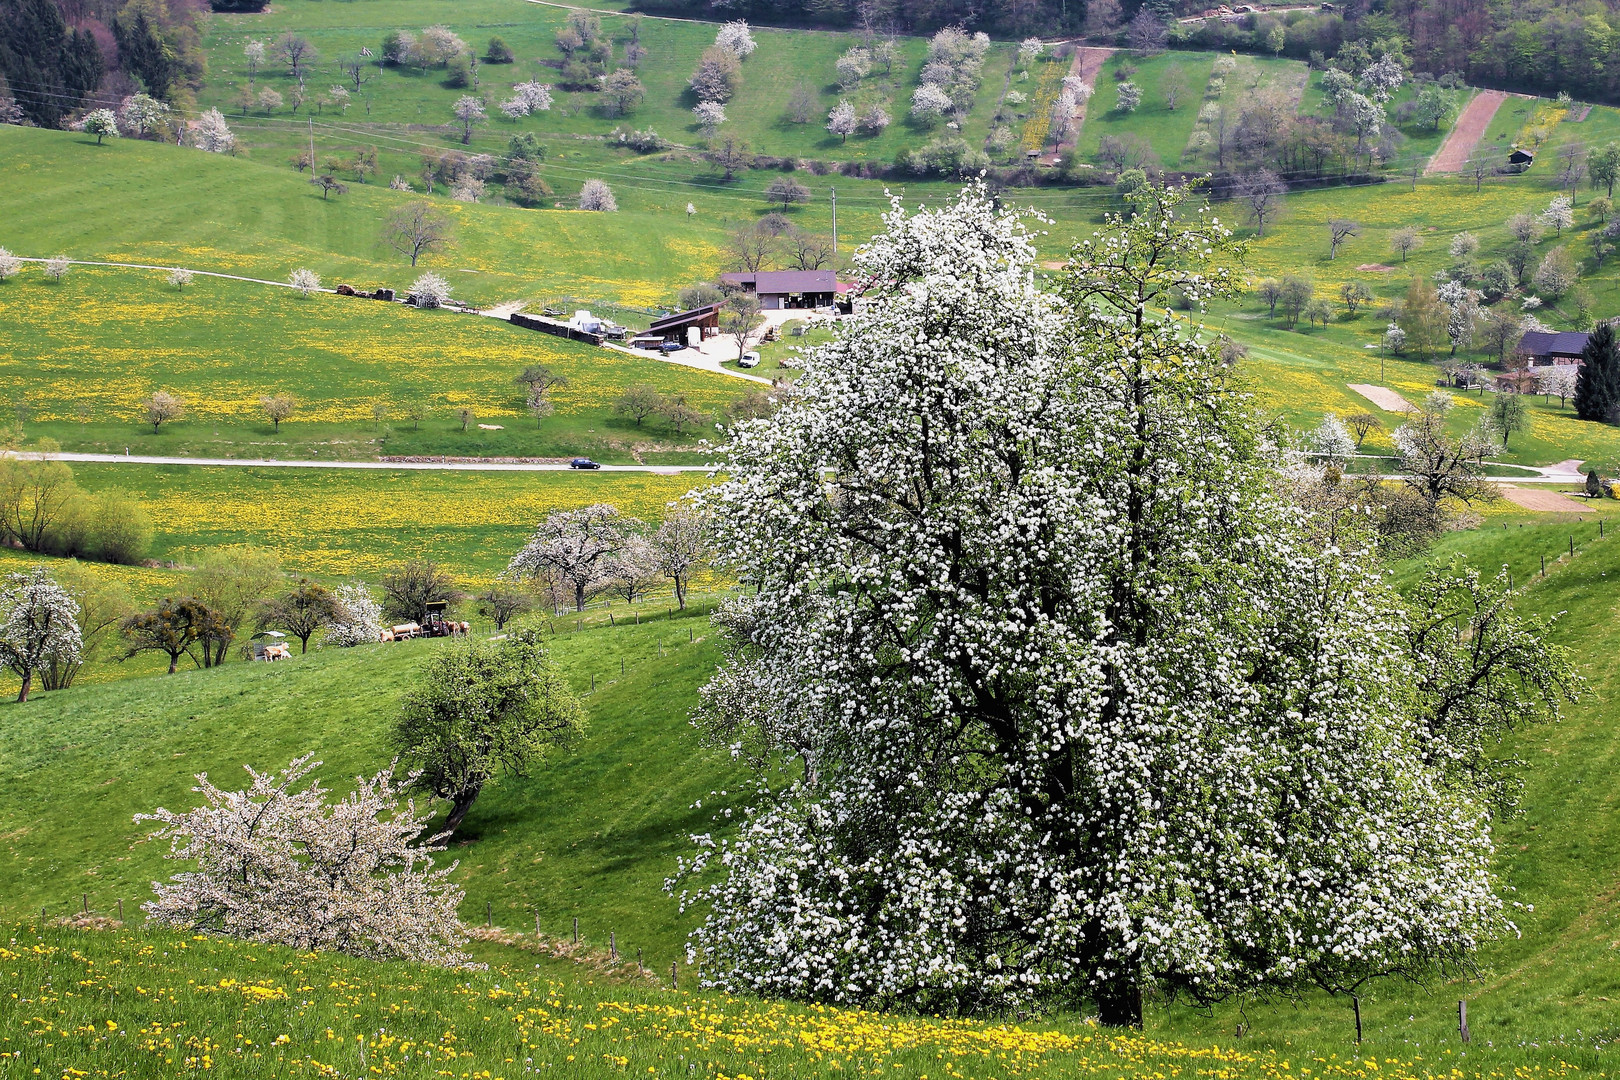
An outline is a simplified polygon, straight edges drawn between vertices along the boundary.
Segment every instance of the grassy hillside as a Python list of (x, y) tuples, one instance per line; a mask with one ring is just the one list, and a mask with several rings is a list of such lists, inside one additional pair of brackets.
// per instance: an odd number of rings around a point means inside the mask
[[(311, 751), (326, 763), (320, 776), (340, 790), (348, 778), (388, 764), (387, 734), (401, 694), (441, 642), (419, 641), (316, 652), (277, 664), (245, 664), (75, 688), (0, 707), (0, 726), (7, 732), (0, 758), (0, 878), (8, 882), (3, 908), (15, 918), (45, 906), (59, 914), (80, 906), (83, 892), (100, 912), (147, 897), (150, 880), (175, 872), (132, 815), (157, 806), (190, 806), (192, 775), (206, 771), (221, 785), (238, 786), (242, 763), (276, 769)], [(490, 904), (500, 925), (532, 928), (536, 912), (548, 932), (561, 932), (576, 914), (593, 944), (615, 930), (621, 949), (641, 948), (666, 969), (684, 933), (676, 905), (660, 888), (692, 831), (704, 831), (729, 799), (711, 793), (741, 779), (725, 754), (702, 749), (686, 716), (717, 657), (707, 620), (695, 612), (669, 617), (662, 605), (648, 605), (639, 624), (574, 628), (568, 619), (557, 621), (552, 652), (585, 705), (590, 730), (578, 752), (541, 766), (527, 779), (502, 779), (482, 796), (456, 838), (450, 857), (461, 861), (457, 877), (469, 890), (462, 918), (481, 922)]]
[[(679, 460), (708, 432), (677, 432), (657, 416), (638, 425), (612, 411), (623, 390), (640, 384), (683, 399), (704, 414), (720, 413), (754, 384), (517, 328), (494, 319), (318, 294), (305, 299), (291, 290), (204, 276), (178, 292), (156, 271), (82, 267), (55, 284), (34, 268), (0, 286), (0, 319), (14, 328), (0, 343), (0, 399), (16, 406), (30, 436), (52, 436), (68, 450), (232, 457), (373, 458), (379, 453), (491, 456), (600, 456), (606, 461)], [(514, 376), (530, 365), (545, 365), (568, 382), (549, 392), (555, 413), (536, 423)], [(141, 402), (159, 388), (184, 401), (186, 417), (155, 432), (145, 421)], [(298, 411), (276, 431), (259, 404), (262, 395), (294, 395)], [(457, 413), (465, 407), (475, 415), (464, 433)], [(384, 425), (374, 422), (378, 404), (389, 411)], [(409, 417), (413, 407), (427, 411), (420, 424)]]

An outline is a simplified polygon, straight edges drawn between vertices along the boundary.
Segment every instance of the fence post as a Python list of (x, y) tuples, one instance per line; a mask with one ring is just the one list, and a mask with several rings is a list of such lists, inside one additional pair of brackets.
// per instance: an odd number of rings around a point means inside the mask
[(596, 688), (596, 677), (594, 672), (591, 677), (591, 691), (594, 692)]
[(618, 958), (616, 947), (616, 937), (615, 932), (610, 930), (610, 961), (616, 961)]
[(117, 899), (118, 918), (121, 923), (124, 921), (123, 902), (121, 898)]
[(81, 894), (82, 904), (82, 910), (85, 915), (88, 915), (88, 902), (87, 893)]
[(641, 947), (638, 947), (637, 954), (638, 973), (644, 973), (645, 970), (643, 964), (643, 951)]
[(1466, 1000), (1459, 1000), (1458, 1004), (1459, 1016), (1459, 1030), (1462, 1042), (1466, 1043), (1470, 1042), (1471, 1037), (1467, 1021), (1467, 1005)]
[(486, 901), (486, 927), (492, 927), (492, 901)]
[(674, 961), (671, 966), (671, 973), (672, 989), (678, 989), (678, 961)]
[(577, 916), (573, 918), (573, 941), (576, 946), (579, 942), (579, 920)]
[(540, 916), (538, 910), (535, 911), (535, 934), (537, 939), (541, 936)]

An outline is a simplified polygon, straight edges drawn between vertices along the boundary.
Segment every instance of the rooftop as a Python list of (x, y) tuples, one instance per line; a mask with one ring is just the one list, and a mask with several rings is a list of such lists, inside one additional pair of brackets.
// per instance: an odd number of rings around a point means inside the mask
[(836, 274), (831, 270), (790, 270), (784, 271), (736, 272), (721, 274), (720, 281), (724, 284), (753, 286), (757, 292), (777, 294), (784, 293), (833, 293), (837, 286)]

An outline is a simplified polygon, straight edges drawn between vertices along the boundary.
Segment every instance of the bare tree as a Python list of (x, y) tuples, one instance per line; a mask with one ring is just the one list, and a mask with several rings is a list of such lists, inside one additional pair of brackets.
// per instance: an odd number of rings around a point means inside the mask
[(1406, 262), (1409, 254), (1421, 247), (1422, 240), (1418, 230), (1415, 226), (1406, 226), (1395, 230), (1389, 236), (1391, 251), (1401, 257), (1402, 262)]
[(1383, 427), (1379, 417), (1369, 412), (1363, 411), (1346, 416), (1343, 420), (1355, 435), (1355, 446), (1358, 452), (1370, 431)]
[(451, 221), (428, 202), (417, 200), (400, 207), (386, 221), (382, 236), (383, 242), (399, 253), (408, 257), (413, 268), (423, 254), (440, 250), (448, 245), (451, 233)]
[(617, 414), (628, 416), (633, 419), (637, 427), (641, 427), (645, 419), (662, 412), (666, 404), (666, 396), (653, 387), (646, 385), (636, 385), (625, 390), (613, 407)]
[(1361, 228), (1360, 223), (1347, 219), (1333, 219), (1326, 223), (1330, 236), (1330, 259), (1335, 258), (1338, 247), (1347, 240), (1360, 234)]
[(766, 190), (765, 197), (768, 202), (781, 203), (785, 213), (792, 204), (807, 202), (811, 197), (811, 192), (805, 185), (790, 177), (778, 177), (772, 181)]
[(688, 509), (673, 511), (649, 539), (659, 570), (672, 581), (679, 608), (684, 610), (688, 585), (692, 574), (705, 563), (711, 553), (709, 521), (706, 516)]
[(739, 228), (729, 238), (726, 249), (731, 264), (740, 270), (752, 273), (758, 272), (774, 261), (778, 245), (776, 236), (767, 229), (756, 226)]
[(728, 134), (716, 144), (706, 156), (711, 163), (722, 169), (724, 181), (734, 180), (737, 171), (747, 165), (752, 159), (745, 143)]
[(832, 260), (832, 250), (830, 242), (827, 238), (803, 230), (795, 229), (786, 234), (788, 263), (796, 270), (818, 270)]
[(318, 52), (307, 38), (289, 31), (281, 36), (276, 43), (277, 54), (288, 66), (290, 75), (301, 82), (307, 72), (319, 58)]
[(1270, 169), (1261, 169), (1239, 179), (1236, 190), (1237, 197), (1245, 204), (1251, 221), (1256, 225), (1258, 235), (1263, 236), (1266, 223), (1279, 217), (1283, 211), (1287, 185)]
[(739, 361), (746, 350), (750, 337), (760, 322), (760, 305), (756, 295), (739, 292), (726, 300), (721, 311), (721, 332), (736, 341)]

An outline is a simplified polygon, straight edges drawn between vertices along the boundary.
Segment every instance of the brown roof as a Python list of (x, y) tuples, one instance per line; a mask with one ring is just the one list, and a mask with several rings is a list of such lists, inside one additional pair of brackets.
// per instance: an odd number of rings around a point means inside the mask
[(677, 329), (684, 326), (701, 322), (716, 314), (721, 304), (716, 303), (703, 306), (662, 318), (651, 323), (648, 333)]
[(811, 293), (833, 293), (837, 287), (836, 274), (831, 270), (791, 270), (783, 271), (740, 272), (721, 274), (721, 283), (737, 285), (754, 285), (756, 292), (772, 294)]

